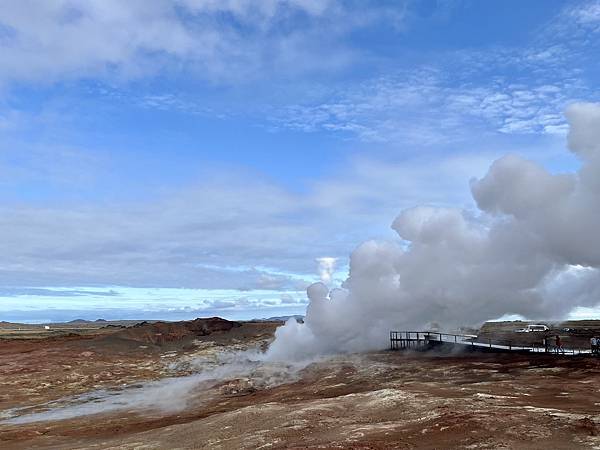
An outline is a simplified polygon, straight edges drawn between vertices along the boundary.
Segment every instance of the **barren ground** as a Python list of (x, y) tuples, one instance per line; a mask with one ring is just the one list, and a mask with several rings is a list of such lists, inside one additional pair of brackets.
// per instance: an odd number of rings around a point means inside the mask
[[(144, 393), (166, 407), (141, 408), (139, 403), (125, 401), (121, 409), (57, 420), (48, 420), (28, 423), (0, 422), (0, 447), (4, 449), (23, 448), (225, 448), (400, 448), (545, 449), (600, 448), (600, 360), (592, 358), (482, 354), (448, 356), (385, 352), (340, 356), (312, 363), (287, 378), (280, 369), (258, 365), (246, 373), (226, 373), (219, 380), (196, 382), (188, 375), (223, 364), (218, 355), (263, 346), (270, 340), (277, 323), (245, 323), (240, 327), (161, 345), (93, 335), (65, 336), (52, 339), (0, 341), (0, 414), (6, 419), (59, 407), (65, 397), (105, 389), (130, 392), (136, 385), (143, 396), (133, 397), (144, 403)], [(177, 376), (174, 386), (190, 384), (185, 403), (172, 410), (170, 403), (180, 403), (180, 391), (160, 396), (144, 389), (144, 382)], [(43, 405), (49, 401), (57, 401), (56, 405)]]

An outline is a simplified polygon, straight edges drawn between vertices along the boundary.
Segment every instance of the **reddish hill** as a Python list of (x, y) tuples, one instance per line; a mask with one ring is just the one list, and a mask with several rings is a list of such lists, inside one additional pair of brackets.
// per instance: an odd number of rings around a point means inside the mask
[(205, 336), (215, 332), (229, 331), (233, 328), (240, 327), (240, 323), (223, 319), (218, 317), (211, 318), (199, 318), (191, 321), (169, 322), (155, 322), (151, 323), (145, 322), (140, 323), (134, 326), (115, 333), (111, 334), (110, 338), (115, 338), (157, 345), (185, 340), (200, 336)]

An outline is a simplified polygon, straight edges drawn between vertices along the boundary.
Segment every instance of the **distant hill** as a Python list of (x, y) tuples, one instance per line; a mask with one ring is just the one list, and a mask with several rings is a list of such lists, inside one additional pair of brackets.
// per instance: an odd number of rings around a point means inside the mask
[(277, 316), (266, 318), (254, 319), (251, 321), (256, 322), (286, 322), (291, 318), (295, 318), (298, 322), (303, 323), (304, 321), (304, 316), (302, 315), (291, 315), (287, 316)]
[(67, 323), (73, 324), (76, 323), (103, 323), (107, 322), (107, 320), (100, 318), (93, 321), (84, 319), (77, 319), (66, 322)]
[(67, 322), (65, 322), (70, 324), (83, 323), (90, 323), (90, 321), (89, 320), (81, 319), (75, 319)]

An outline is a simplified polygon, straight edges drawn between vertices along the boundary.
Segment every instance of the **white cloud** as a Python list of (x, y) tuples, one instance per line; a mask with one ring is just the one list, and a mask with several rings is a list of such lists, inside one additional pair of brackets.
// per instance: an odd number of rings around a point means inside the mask
[(463, 178), (480, 175), (493, 155), (474, 158), (450, 157), (440, 160), (375, 161), (357, 160), (333, 173), (325, 180), (310, 183), (303, 193), (292, 192), (257, 175), (222, 171), (203, 174), (197, 184), (163, 194), (147, 201), (128, 202), (124, 200), (109, 205), (77, 201), (67, 205), (27, 206), (5, 206), (0, 211), (0, 251), (4, 255), (0, 264), (0, 283), (12, 285), (71, 285), (92, 284), (251, 289), (300, 289), (318, 277), (313, 262), (324, 255), (334, 258), (345, 257), (360, 240), (370, 237), (383, 237), (391, 235), (387, 226), (373, 227), (378, 223), (384, 224), (394, 216), (398, 209), (423, 200), (439, 205), (462, 204), (468, 197), (468, 187)]
[(132, 0), (125, 2), (114, 0), (61, 0), (49, 2), (25, 0), (5, 4), (0, 10), (0, 82), (21, 81), (49, 82), (75, 78), (139, 78), (165, 71), (185, 72), (199, 78), (217, 82), (241, 81), (261, 75), (264, 71), (290, 73), (337, 68), (348, 63), (354, 53), (337, 39), (353, 29), (369, 25), (375, 21), (399, 21), (398, 16), (377, 8), (357, 14), (341, 2), (325, 0), (319, 1), (267, 0), (258, 2), (246, 0), (217, 1), (209, 0)]
[(500, 78), (487, 79), (482, 72), (474, 75), (480, 82), (467, 82), (445, 74), (442, 66), (405, 72), (396, 75), (377, 78), (332, 94), (326, 101), (309, 104), (298, 104), (271, 111), (270, 120), (274, 128), (285, 128), (307, 132), (328, 131), (359, 137), (362, 141), (422, 144), (426, 145), (462, 140), (476, 129), (509, 134), (566, 134), (567, 128), (562, 112), (569, 102), (580, 97), (591, 98), (594, 91), (580, 82), (569, 78), (544, 77), (532, 82), (517, 83)]
[(145, 288), (136, 288), (119, 286), (101, 287), (76, 287), (8, 288), (0, 289), (0, 312), (4, 320), (22, 320), (38, 322), (57, 320), (70, 320), (81, 318), (94, 320), (99, 318), (110, 319), (168, 319), (177, 320), (194, 318), (199, 316), (218, 315), (233, 319), (248, 319), (290, 314), (299, 314), (306, 303), (304, 290), (279, 290), (257, 289), (247, 293), (232, 289)]
[(283, 128), (307, 132), (326, 131), (359, 138), (368, 142), (406, 143), (430, 145), (442, 142), (460, 142), (466, 133), (483, 132), (524, 135), (566, 135), (567, 125), (562, 113), (568, 104), (578, 100), (599, 101), (597, 89), (593, 82), (598, 66), (598, 40), (594, 36), (600, 29), (598, 17), (599, 2), (581, 2), (565, 7), (559, 16), (532, 31), (532, 40), (513, 47), (500, 46), (452, 51), (428, 50), (427, 64), (398, 69), (403, 64), (393, 64), (387, 75), (339, 87), (318, 98), (267, 111), (274, 129)]
[(562, 12), (552, 23), (548, 31), (554, 33), (559, 33), (561, 38), (569, 38), (573, 40), (581, 39), (586, 40), (590, 38), (589, 33), (596, 33), (600, 32), (600, 3), (596, 0), (574, 2), (566, 5)]
[(327, 283), (331, 282), (335, 269), (337, 258), (329, 257), (320, 257), (316, 259), (318, 263), (320, 278), (323, 283)]

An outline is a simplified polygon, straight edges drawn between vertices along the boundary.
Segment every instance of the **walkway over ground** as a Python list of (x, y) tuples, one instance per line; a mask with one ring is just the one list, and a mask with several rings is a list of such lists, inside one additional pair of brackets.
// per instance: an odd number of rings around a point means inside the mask
[(522, 345), (522, 344), (504, 340), (494, 340), (490, 339), (480, 340), (474, 335), (467, 335), (443, 333), (423, 331), (390, 331), (390, 350), (402, 350), (407, 349), (420, 350), (439, 349), (444, 348), (448, 350), (454, 349), (459, 350), (491, 352), (502, 353), (510, 352), (527, 353), (557, 353), (563, 355), (591, 355), (591, 350), (582, 348), (567, 348), (557, 349), (549, 338), (546, 345), (542, 344)]

